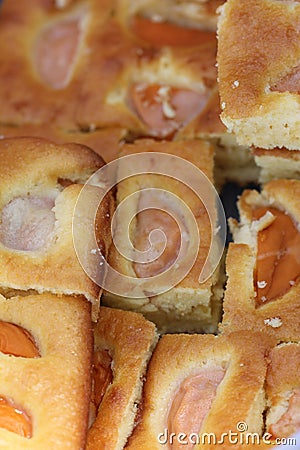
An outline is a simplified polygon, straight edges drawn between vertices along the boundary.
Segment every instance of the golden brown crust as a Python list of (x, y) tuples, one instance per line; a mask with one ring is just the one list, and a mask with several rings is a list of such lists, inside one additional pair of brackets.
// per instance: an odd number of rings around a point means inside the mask
[(291, 2), (267, 0), (252, 0), (245, 2), (237, 0), (230, 0), (222, 7), (218, 28), (219, 40), (218, 57), (221, 103), (223, 111), (221, 118), (227, 127), (237, 135), (238, 142), (244, 145), (253, 145), (265, 148), (271, 148), (284, 146), (292, 150), (300, 148), (300, 138), (297, 124), (299, 120), (299, 95), (297, 91), (297, 79), (294, 90), (282, 89), (275, 87), (299, 65), (300, 53), (298, 23), (300, 8), (299, 2)]
[[(260, 308), (255, 308), (254, 300), (255, 296), (253, 280), (253, 270), (255, 263), (254, 253), (248, 245), (242, 244), (230, 244), (226, 260), (227, 273), (228, 279), (223, 306), (224, 310), (223, 318), (220, 327), (221, 331), (227, 333), (240, 330), (250, 330), (259, 331), (275, 337), (280, 341), (282, 340), (289, 341), (298, 337), (299, 333), (298, 318), (300, 310), (299, 297), (299, 289), (296, 285), (286, 294), (275, 302), (271, 302)], [(278, 328), (272, 326), (272, 320), (277, 318), (280, 320)]]
[[(52, 3), (39, 0), (22, 0), (17, 8), (8, 1), (3, 6), (0, 19), (0, 50), (4, 63), (0, 69), (0, 96), (4, 111), (0, 118), (1, 124), (44, 124), (52, 123), (68, 130), (79, 129), (93, 129), (97, 127), (120, 127), (129, 129), (140, 135), (153, 133), (138, 115), (131, 103), (129, 92), (133, 83), (160, 83), (194, 90), (199, 94), (209, 95), (210, 91), (216, 84), (216, 44), (215, 33), (197, 45), (178, 47), (154, 46), (138, 38), (130, 28), (130, 20), (118, 3), (105, 0), (91, 0), (74, 3), (62, 11), (55, 9)], [(81, 41), (70, 78), (64, 87), (58, 89), (50, 86), (40, 79), (33, 62), (36, 43), (43, 32), (56, 23), (61, 23), (75, 17), (81, 18), (80, 27)], [(22, 84), (18, 82), (22, 75)]]
[(6, 448), (23, 449), (55, 448), (60, 449), (79, 449), (84, 447), (88, 423), (88, 412), (91, 387), (90, 369), (92, 350), (92, 333), (90, 315), (90, 304), (85, 300), (72, 297), (56, 296), (48, 294), (12, 298), (8, 300), (0, 296), (0, 314), (1, 320), (17, 324), (29, 331), (36, 341), (41, 357), (37, 358), (29, 358), (14, 357), (0, 353), (2, 375), (1, 394), (12, 399), (29, 413), (33, 422), (33, 435), (31, 439), (22, 438), (16, 434), (0, 429), (1, 442)]
[[(72, 223), (75, 206), (82, 187), (73, 183), (84, 183), (92, 173), (104, 165), (103, 160), (87, 147), (78, 144), (56, 145), (48, 141), (38, 138), (13, 138), (0, 140), (0, 152), (2, 163), (3, 176), (1, 180), (1, 195), (0, 206), (2, 215), (5, 207), (17, 198), (44, 197), (51, 196), (55, 198), (55, 228), (46, 246), (32, 251), (19, 251), (0, 243), (0, 250), (1, 272), (0, 281), (1, 291), (14, 290), (45, 292), (70, 295), (85, 295), (94, 305), (94, 318), (97, 314), (99, 287), (90, 280), (80, 265), (74, 247), (72, 231)], [(112, 199), (108, 198), (98, 215), (102, 223), (102, 227), (97, 227), (101, 231), (98, 240), (106, 257), (110, 243), (109, 232), (109, 218), (105, 215), (111, 212)], [(66, 179), (69, 185), (65, 189), (63, 184)], [(91, 187), (94, 193), (99, 188)], [(85, 229), (85, 240), (87, 238)]]
[(87, 449), (92, 450), (112, 449), (117, 450), (123, 447), (134, 426), (134, 419), (137, 405), (140, 401), (142, 388), (142, 381), (148, 361), (158, 338), (154, 324), (144, 319), (140, 314), (101, 307), (98, 322), (94, 329), (94, 345), (95, 351), (101, 349), (108, 350), (112, 359), (113, 381), (108, 388), (99, 407), (96, 419), (89, 432), (88, 437)]
[[(117, 195), (117, 204), (121, 203), (129, 195), (147, 187), (153, 187), (173, 192), (189, 206), (196, 220), (201, 238), (199, 250), (197, 254), (196, 261), (186, 277), (169, 291), (149, 298), (142, 295), (140, 299), (120, 298), (106, 291), (103, 300), (104, 304), (124, 309), (128, 309), (144, 313), (148, 319), (155, 321), (162, 332), (199, 331), (214, 332), (220, 312), (220, 305), (219, 298), (221, 287), (218, 291), (214, 289), (218, 282), (219, 275), (218, 270), (206, 281), (200, 284), (199, 279), (200, 272), (207, 257), (210, 244), (211, 230), (208, 214), (199, 198), (188, 188), (181, 183), (159, 175), (153, 176), (133, 177), (119, 184)], [(139, 140), (133, 145), (125, 145), (121, 154), (122, 156), (144, 152), (158, 152), (165, 153), (183, 158), (192, 163), (198, 168), (212, 181), (213, 177), (213, 148), (207, 141), (196, 140), (192, 141), (162, 142), (147, 140)], [(110, 251), (109, 261), (113, 268), (120, 273), (136, 277), (136, 273), (133, 264), (121, 255), (113, 245)], [(126, 213), (131, 217), (132, 210), (136, 214), (136, 205), (131, 209), (127, 208)], [(122, 224), (127, 223), (127, 218), (123, 217)], [(161, 169), (161, 167), (154, 167), (154, 171)], [(133, 230), (132, 239), (135, 235)]]
[(235, 243), (230, 244), (226, 260), (226, 267), (228, 279), (224, 300), (224, 313), (221, 328), (222, 332), (228, 332), (246, 329), (264, 332), (275, 337), (280, 341), (286, 342), (299, 339), (299, 323), (298, 319), (300, 308), (300, 285), (296, 282), (286, 293), (275, 300), (257, 307), (255, 305), (254, 271), (256, 263), (256, 250), (257, 229), (251, 225), (253, 219), (252, 214), (253, 209), (263, 206), (272, 206), (286, 212), (299, 224), (300, 218), (300, 182), (296, 180), (273, 180), (265, 185), (260, 195), (255, 191), (244, 191), (239, 201), (239, 208), (241, 219), (241, 225), (233, 229)]
[[(151, 450), (163, 448), (158, 441), (158, 437), (167, 427), (167, 417), (171, 399), (181, 382), (192, 374), (197, 374), (202, 367), (219, 366), (226, 368), (226, 374), (218, 388), (216, 396), (201, 429), (201, 433), (214, 433), (220, 438), (221, 434), (230, 430), (235, 431), (238, 423), (243, 422), (247, 423), (249, 430), (261, 434), (263, 425), (262, 414), (265, 404), (263, 387), (267, 366), (265, 355), (272, 342), (266, 336), (249, 332), (239, 332), (225, 336), (199, 335), (167, 335), (163, 336), (157, 346), (150, 363), (144, 390), (144, 397), (142, 419), (132, 435), (126, 448)], [(219, 448), (233, 448), (225, 441)], [(208, 449), (217, 448), (213, 444), (202, 447)], [(227, 409), (231, 404), (231, 414)]]

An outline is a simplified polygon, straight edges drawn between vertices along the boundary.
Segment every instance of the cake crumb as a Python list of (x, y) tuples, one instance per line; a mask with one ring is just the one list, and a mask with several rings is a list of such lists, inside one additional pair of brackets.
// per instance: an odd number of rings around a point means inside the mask
[(280, 328), (278, 327), (282, 326), (282, 322), (280, 318), (279, 317), (275, 317), (273, 318), (269, 318), (264, 320), (264, 323), (267, 325), (272, 327), (273, 328)]
[(174, 119), (176, 116), (176, 112), (172, 105), (171, 104), (171, 96), (170, 87), (168, 86), (161, 86), (158, 91), (158, 93), (159, 99), (162, 105), (162, 108), (164, 116), (168, 119)]

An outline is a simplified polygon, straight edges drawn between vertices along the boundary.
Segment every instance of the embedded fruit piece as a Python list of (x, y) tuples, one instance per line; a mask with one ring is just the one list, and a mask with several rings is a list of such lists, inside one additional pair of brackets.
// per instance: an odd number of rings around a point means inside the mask
[(272, 213), (275, 218), (274, 221), (265, 228), (258, 232), (257, 243), (257, 257), (255, 275), (255, 285), (257, 289), (256, 303), (259, 306), (275, 299), (283, 295), (298, 281), (300, 274), (299, 247), (300, 245), (300, 234), (295, 224), (290, 216), (283, 212), (275, 208), (260, 207), (253, 212), (253, 218), (256, 220), (264, 216), (268, 211)]
[(208, 100), (208, 92), (197, 92), (189, 89), (179, 88), (158, 84), (148, 84), (142, 83), (131, 86), (130, 96), (133, 106), (137, 113), (149, 129), (149, 133), (154, 136), (163, 137), (169, 136), (182, 126), (192, 120), (205, 106)]
[[(141, 190), (139, 200), (138, 208), (141, 212), (137, 215), (137, 224), (134, 243), (137, 250), (147, 252), (144, 263), (134, 263), (134, 269), (138, 277), (144, 278), (154, 276), (167, 270), (175, 262), (182, 244), (184, 250), (187, 246), (187, 231), (181, 235), (180, 226), (183, 223), (177, 223), (176, 218), (171, 215), (172, 206), (168, 201), (168, 197), (161, 193), (145, 190)], [(149, 201), (154, 202), (157, 209), (147, 207)], [(159, 230), (151, 235), (151, 245), (149, 239), (152, 231)], [(181, 213), (173, 210), (173, 214), (179, 214)]]
[(292, 69), (290, 73), (287, 74), (275, 83), (270, 89), (271, 91), (278, 92), (287, 92), (299, 94), (300, 92), (300, 65), (298, 65), (298, 66)]
[(26, 438), (32, 438), (32, 425), (31, 420), (27, 413), (21, 409), (17, 408), (13, 403), (2, 396), (0, 396), (0, 427)]
[(97, 411), (108, 387), (111, 383), (113, 378), (112, 369), (111, 370), (112, 359), (109, 354), (107, 350), (99, 350), (94, 353), (93, 367), (94, 381), (94, 403)]
[(46, 84), (55, 89), (61, 89), (67, 85), (70, 79), (75, 63), (81, 39), (81, 17), (75, 17), (70, 19), (58, 22), (51, 25), (44, 29), (37, 42), (34, 57), (34, 61), (36, 69), (42, 81)]
[[(169, 433), (176, 433), (173, 435), (177, 436), (181, 433), (185, 433), (188, 437), (192, 433), (198, 434), (205, 418), (209, 412), (217, 390), (225, 375), (226, 371), (221, 367), (205, 367), (196, 375), (189, 376), (182, 382), (173, 400), (168, 418), (168, 427)], [(172, 450), (178, 450), (182, 448), (181, 444), (173, 442)], [(192, 449), (194, 444), (190, 443), (185, 446), (188, 450)]]
[(54, 230), (55, 220), (55, 215), (52, 209), (54, 206), (54, 200), (46, 197), (18, 197), (13, 200), (4, 207), (2, 211), (0, 230), (0, 240), (6, 247), (17, 250), (30, 251), (34, 251), (46, 246), (49, 241)]
[(269, 427), (269, 432), (275, 437), (284, 438), (282, 437), (287, 437), (291, 435), (297, 431), (300, 427), (300, 389), (296, 389), (292, 394), (289, 400), (288, 410), (283, 414), (277, 422)]
[(38, 349), (35, 343), (33, 338), (29, 332), (23, 328), (14, 324), (2, 321), (0, 321), (0, 352), (18, 357), (33, 358), (40, 356)]

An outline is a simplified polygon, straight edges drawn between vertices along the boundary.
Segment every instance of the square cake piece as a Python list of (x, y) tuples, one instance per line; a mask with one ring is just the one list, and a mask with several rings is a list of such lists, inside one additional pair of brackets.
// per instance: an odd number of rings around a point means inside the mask
[(69, 296), (55, 296), (51, 294), (41, 294), (7, 299), (0, 295), (0, 328), (1, 332), (0, 349), (1, 382), (0, 403), (0, 439), (2, 448), (20, 450), (52, 450), (80, 450), (85, 447), (88, 425), (89, 405), (91, 389), (92, 334), (91, 313), (91, 304), (81, 299)]
[[(7, 296), (17, 293), (26, 295), (32, 291), (84, 296), (92, 302), (94, 317), (96, 318), (99, 305), (100, 288), (86, 273), (78, 259), (78, 249), (88, 268), (92, 263), (93, 254), (88, 255), (89, 242), (96, 232), (96, 241), (105, 257), (110, 243), (110, 216), (114, 200), (109, 196), (101, 205), (97, 217), (98, 224), (93, 223), (95, 213), (92, 209), (103, 187), (89, 186), (84, 209), (75, 208), (84, 183), (90, 176), (104, 165), (102, 158), (87, 147), (77, 144), (55, 145), (49, 141), (38, 138), (12, 138), (0, 140), (0, 155), (2, 172), (0, 194), (0, 292)], [(76, 235), (77, 242), (76, 249), (73, 240)]]
[(239, 332), (224, 336), (200, 335), (166, 335), (161, 338), (155, 350), (147, 373), (140, 421), (133, 433), (126, 448), (132, 450), (159, 450), (167, 447), (176, 449), (193, 447), (210, 450), (217, 448), (224, 449), (234, 449), (235, 445), (226, 436), (229, 430), (238, 434), (240, 422), (247, 427), (247, 432), (256, 433), (258, 437), (263, 435), (263, 412), (266, 407), (264, 385), (267, 368), (267, 360), (265, 356), (271, 345), (270, 340), (263, 334), (247, 332)]
[(228, 279), (224, 300), (224, 314), (221, 326), (222, 331), (230, 332), (234, 330), (248, 329), (262, 331), (275, 337), (280, 341), (287, 341), (299, 340), (300, 328), (299, 324), (300, 304), (300, 272), (299, 259), (300, 237), (299, 229), (300, 217), (300, 181), (294, 180), (273, 180), (264, 186), (261, 194), (253, 190), (244, 191), (239, 201), (240, 223), (231, 221), (234, 243), (230, 244), (226, 260), (226, 267)]
[(101, 307), (98, 322), (94, 328), (94, 359), (93, 370), (94, 380), (93, 405), (95, 412), (95, 418), (88, 435), (87, 450), (122, 450), (133, 429), (138, 405), (141, 401), (143, 380), (146, 372), (147, 365), (158, 338), (154, 324), (146, 320), (141, 314), (109, 308)]
[(234, 132), (240, 144), (268, 149), (285, 147), (292, 150), (300, 149), (300, 86), (299, 82), (300, 42), (299, 28), (300, 6), (299, 1), (257, 0), (242, 1), (238, 0), (228, 0), (221, 9), (218, 27), (219, 44), (218, 49), (218, 64), (222, 113), (221, 118), (230, 131)]
[[(111, 306), (143, 313), (146, 318), (155, 322), (160, 332), (191, 331), (215, 332), (221, 311), (222, 281), (220, 274), (220, 260), (222, 253), (220, 235), (221, 230), (217, 224), (217, 196), (213, 186), (213, 147), (206, 141), (159, 142), (148, 140), (139, 140), (133, 145), (125, 145), (119, 161), (116, 216), (113, 220), (113, 244), (110, 251), (109, 260), (112, 270), (107, 275), (107, 285), (103, 299), (104, 304)], [(206, 277), (201, 278), (206, 269)]]

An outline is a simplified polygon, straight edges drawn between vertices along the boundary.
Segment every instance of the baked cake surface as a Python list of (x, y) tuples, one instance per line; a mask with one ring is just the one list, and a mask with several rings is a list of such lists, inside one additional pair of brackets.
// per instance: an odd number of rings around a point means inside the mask
[[(236, 431), (240, 422), (246, 423), (250, 432), (255, 432), (261, 436), (263, 432), (263, 413), (265, 405), (264, 383), (267, 367), (266, 353), (272, 344), (264, 335), (247, 332), (241, 332), (223, 336), (201, 335), (166, 335), (161, 338), (152, 357), (147, 374), (141, 418), (129, 441), (126, 449), (164, 449), (167, 443), (172, 448), (171, 441), (175, 449), (183, 446), (183, 440), (188, 448), (197, 443), (197, 448), (206, 449), (220, 448), (224, 449), (235, 448), (226, 438), (222, 441), (221, 434), (229, 430)], [(207, 433), (215, 434), (216, 440), (209, 442)]]
[[(12, 138), (0, 140), (0, 155), (3, 172), (1, 183), (0, 205), (1, 213), (0, 242), (0, 262), (1, 266), (0, 281), (1, 292), (9, 296), (18, 291), (23, 291), (23, 295), (31, 291), (72, 295), (83, 295), (93, 303), (95, 316), (98, 308), (100, 288), (86, 274), (78, 260), (73, 241), (72, 223), (76, 204), (83, 185), (77, 184), (86, 182), (91, 174), (104, 165), (102, 158), (87, 147), (78, 144), (56, 145), (49, 141), (38, 138)], [(112, 199), (109, 197), (97, 216), (102, 221), (96, 232), (99, 245), (106, 257), (110, 240), (109, 228)], [(92, 217), (94, 200), (100, 188), (91, 185), (84, 212), (77, 210), (77, 239), (88, 245), (89, 236), (82, 224)]]
[[(215, 331), (220, 315), (222, 288), (222, 281), (219, 277), (220, 263), (216, 268), (203, 282), (199, 281), (200, 274), (206, 265), (210, 250), (219, 241), (212, 239), (212, 231), (216, 225), (216, 207), (214, 195), (211, 185), (213, 178), (213, 154), (211, 145), (207, 141), (158, 142), (147, 140), (141, 140), (132, 145), (124, 145), (121, 155), (129, 157), (141, 153), (140, 165), (133, 168), (147, 172), (146, 174), (133, 176), (120, 182), (117, 189), (117, 208), (123, 204), (123, 208), (117, 218), (113, 241), (117, 244), (112, 246), (109, 257), (109, 263), (118, 273), (135, 279), (139, 283), (148, 279), (149, 287), (137, 287), (137, 291), (132, 291), (122, 279), (124, 290), (121, 295), (116, 294), (114, 278), (107, 277), (112, 290), (106, 289), (103, 299), (104, 304), (143, 313), (149, 320), (153, 320), (161, 331), (201, 331), (210, 332)], [(138, 262), (126, 237), (128, 232), (137, 250), (147, 250), (149, 233), (155, 229), (162, 230), (169, 241), (165, 250), (159, 255), (162, 249), (160, 238), (153, 245), (144, 262)], [(177, 272), (167, 272), (179, 268), (184, 270), (189, 264), (189, 244), (194, 241), (192, 249), (195, 258), (181, 279), (168, 287), (170, 281), (177, 277)], [(174, 170), (177, 179), (157, 174), (167, 169)], [(125, 159), (119, 168), (120, 175), (133, 165), (128, 158), (128, 167)], [(202, 189), (200, 196), (191, 190), (190, 185), (194, 182)], [(155, 159), (157, 154), (168, 157), (168, 163), (164, 166), (160, 161)], [(190, 170), (189, 180), (180, 182), (183, 172)], [(180, 168), (184, 161), (194, 164), (193, 169)], [(150, 286), (163, 288), (161, 292), (153, 295)], [(208, 185), (199, 179), (199, 172), (210, 180)], [(190, 218), (188, 211), (181, 209), (187, 206), (194, 217), (195, 222), (189, 222)], [(143, 155), (154, 154), (145, 161)], [(187, 256), (180, 256), (179, 248), (183, 249), (181, 255)], [(187, 234), (194, 230), (196, 234)], [(201, 237), (198, 242), (197, 233)], [(170, 192), (176, 199), (170, 197)]]
[[(55, 7), (54, 3), (41, 0), (21, 0), (17, 6), (8, 1), (3, 4), (0, 19), (0, 50), (1, 55), (0, 84), (0, 97), (3, 108), (0, 114), (0, 124), (53, 124), (67, 130), (86, 130), (107, 127), (120, 127), (141, 135), (164, 137), (171, 135), (183, 127), (195, 117), (202, 114), (216, 84), (216, 32), (197, 29), (191, 29), (182, 25), (154, 21), (145, 16), (138, 16), (128, 5), (118, 1), (94, 0), (71, 2), (68, 7), (61, 9)], [(22, 84), (18, 82), (22, 75)]]
[(244, 191), (239, 201), (240, 223), (231, 221), (234, 240), (229, 246), (226, 263), (228, 279), (224, 300), (224, 313), (221, 327), (222, 331), (230, 332), (234, 330), (249, 329), (261, 331), (276, 337), (280, 341), (291, 341), (299, 339), (300, 328), (299, 323), (300, 304), (299, 299), (299, 231), (300, 209), (299, 197), (300, 189), (300, 182), (296, 180), (273, 180), (266, 184), (260, 194), (256, 191)]
[[(2, 448), (13, 449), (81, 449), (85, 446), (88, 423), (89, 402), (91, 389), (91, 380), (90, 367), (92, 355), (92, 333), (90, 304), (86, 301), (69, 296), (55, 296), (51, 294), (43, 294), (6, 299), (0, 295), (1, 351), (0, 355), (1, 373), (1, 416), (0, 439)], [(37, 354), (26, 354), (20, 339), (20, 331), (35, 347)], [(24, 433), (17, 434), (22, 428), (17, 426), (21, 421), (20, 416), (24, 417)], [(11, 415), (7, 405), (20, 411)], [(12, 327), (17, 327), (13, 335), (10, 331)], [(16, 422), (12, 429), (6, 428)]]
[(132, 431), (137, 410), (137, 405), (141, 402), (143, 380), (145, 375), (147, 365), (158, 338), (154, 324), (144, 319), (142, 315), (131, 312), (101, 307), (98, 322), (94, 328), (94, 402), (96, 409), (96, 417), (88, 435), (87, 450), (100, 450), (104, 448), (114, 450), (122, 449)]
[(40, 125), (34, 124), (29, 124), (17, 126), (0, 125), (0, 139), (16, 137), (41, 137), (49, 140), (57, 144), (65, 144), (74, 143), (84, 145), (89, 147), (95, 152), (102, 157), (105, 162), (108, 163), (117, 158), (124, 139), (126, 135), (126, 130), (119, 128), (98, 129), (87, 131), (70, 131), (58, 128), (49, 124)]
[(253, 0), (247, 1), (229, 0), (221, 8), (218, 29), (218, 68), (219, 72), (221, 104), (223, 110), (221, 118), (230, 131), (235, 133), (239, 143), (269, 149), (276, 147), (285, 147), (292, 150), (300, 149), (299, 119), (300, 115), (299, 102), (299, 67), (300, 53), (299, 20), (300, 6), (298, 1)]

